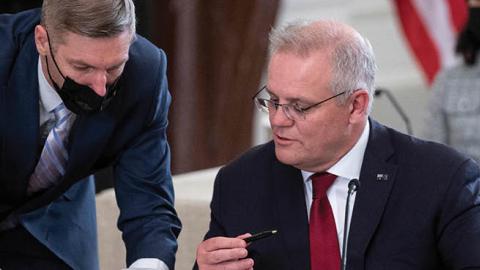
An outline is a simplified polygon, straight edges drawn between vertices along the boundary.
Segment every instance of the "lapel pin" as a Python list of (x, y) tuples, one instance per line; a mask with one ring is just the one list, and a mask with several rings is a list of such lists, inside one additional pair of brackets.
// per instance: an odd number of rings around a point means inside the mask
[(387, 174), (377, 174), (376, 178), (378, 182), (379, 181), (387, 181), (389, 177), (389, 175)]

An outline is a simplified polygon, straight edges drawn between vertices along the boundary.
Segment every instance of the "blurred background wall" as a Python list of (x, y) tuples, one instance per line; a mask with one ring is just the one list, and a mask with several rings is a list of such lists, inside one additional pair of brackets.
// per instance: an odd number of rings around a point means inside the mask
[(168, 74), (173, 101), (170, 111), (169, 141), (172, 149), (172, 169), (174, 173), (181, 173), (220, 165), (231, 159), (252, 145), (251, 136), (253, 113), (250, 97), (254, 94), (260, 82), (268, 44), (267, 35), (275, 20), (279, 4), (279, 0), (267, 0), (255, 1), (233, 0), (228, 1), (218, 0), (166, 0), (162, 1), (136, 1), (146, 6), (145, 13), (151, 20), (146, 24), (150, 26), (146, 33), (154, 43), (165, 49), (169, 58), (169, 70)]
[[(169, 87), (173, 98), (169, 117), (170, 123), (168, 136), (172, 152), (172, 173), (177, 174), (212, 167), (224, 164), (252, 146), (269, 140), (268, 119), (257, 113), (250, 98), (264, 82), (264, 71), (267, 53), (267, 35), (272, 26), (301, 18), (306, 19), (331, 18), (343, 21), (351, 25), (370, 40), (376, 54), (378, 65), (377, 86), (390, 90), (410, 119), (414, 135), (421, 136), (429, 85), (427, 76), (423, 73), (407, 43), (401, 28), (395, 4), (409, 2), (409, 0), (250, 0), (137, 0), (138, 32), (166, 51), (169, 63), (168, 68)], [(388, 99), (382, 96), (375, 100), (372, 116), (385, 124), (406, 132), (405, 124)], [(0, 12), (13, 12), (41, 5), (41, 0), (7, 1), (0, 1)], [(112, 185), (109, 169), (98, 174), (98, 188), (102, 189)], [(423, 0), (436, 7), (437, 0)]]

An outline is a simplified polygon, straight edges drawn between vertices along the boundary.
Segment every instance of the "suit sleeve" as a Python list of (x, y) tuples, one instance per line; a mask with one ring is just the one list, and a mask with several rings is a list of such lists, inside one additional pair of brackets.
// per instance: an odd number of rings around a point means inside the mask
[(480, 175), (478, 165), (474, 162), (468, 159), (453, 176), (451, 185), (445, 197), (443, 208), (438, 229), (439, 246), (439, 251), (446, 265), (451, 269), (480, 269)]
[(147, 121), (146, 128), (134, 141), (121, 156), (115, 167), (115, 190), (120, 213), (118, 224), (119, 229), (123, 232), (123, 239), (125, 243), (127, 252), (127, 266), (139, 258), (157, 258), (161, 260), (168, 266), (170, 270), (174, 269), (175, 255), (177, 248), (177, 238), (181, 228), (181, 224), (174, 208), (174, 194), (170, 168), (170, 152), (166, 136), (166, 130), (168, 122), (167, 117), (168, 109), (171, 99), (168, 89), (166, 75), (166, 58), (164, 53), (159, 50), (161, 64), (158, 73), (158, 80), (156, 84), (158, 96), (152, 100), (152, 106), (151, 121)]

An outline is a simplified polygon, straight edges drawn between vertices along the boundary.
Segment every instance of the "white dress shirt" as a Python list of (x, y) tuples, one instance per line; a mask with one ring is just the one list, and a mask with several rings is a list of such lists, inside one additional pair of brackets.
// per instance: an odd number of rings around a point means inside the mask
[[(359, 179), (362, 163), (368, 140), (369, 134), (369, 123), (368, 120), (359, 139), (350, 151), (335, 164), (327, 170), (327, 172), (338, 176), (337, 177), (331, 187), (327, 190), (327, 194), (333, 213), (336, 225), (340, 251), (342, 250), (343, 244), (345, 213), (346, 201), (348, 190), (348, 184), (351, 179)], [(305, 197), (307, 209), (308, 217), (310, 216), (310, 210), (312, 202), (312, 182), (310, 177), (316, 172), (301, 171), (304, 181)], [(350, 225), (351, 217), (355, 199), (355, 194), (354, 192), (350, 199), (349, 212), (349, 219), (348, 228)]]
[(38, 72), (39, 92), (40, 100), (39, 98), (40, 107), (39, 112), (40, 126), (48, 120), (55, 117), (52, 111), (53, 109), (62, 103), (62, 101), (59, 95), (54, 89), (48, 82), (42, 70), (40, 58), (39, 57), (38, 66)]
[[(52, 86), (48, 82), (43, 72), (42, 71), (41, 60), (39, 57), (38, 66), (38, 73), (39, 91), (40, 101), (39, 112), (40, 126), (44, 123), (50, 119), (54, 117), (52, 110), (60, 104), (62, 103), (62, 99)], [(169, 270), (168, 266), (162, 261), (156, 258), (142, 258), (135, 261), (128, 269), (133, 270)]]

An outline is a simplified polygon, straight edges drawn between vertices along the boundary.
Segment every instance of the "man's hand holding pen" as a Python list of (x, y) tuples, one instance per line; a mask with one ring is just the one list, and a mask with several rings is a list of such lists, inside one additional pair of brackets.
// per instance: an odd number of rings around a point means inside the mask
[(221, 237), (213, 237), (202, 242), (198, 247), (196, 257), (199, 270), (229, 269), (234, 270), (248, 270), (253, 269), (254, 262), (252, 258), (247, 258), (248, 254), (247, 247), (247, 243), (244, 239), (251, 236), (251, 234), (243, 234), (235, 238)]
[(256, 241), (273, 235), (277, 233), (277, 230), (271, 230), (262, 232), (252, 235), (248, 233), (235, 237), (237, 238), (219, 237), (213, 237), (202, 242), (197, 249), (197, 263), (200, 270), (221, 269), (244, 270), (253, 270), (254, 261), (250, 258), (247, 258), (248, 254), (247, 246), (254, 241)]

